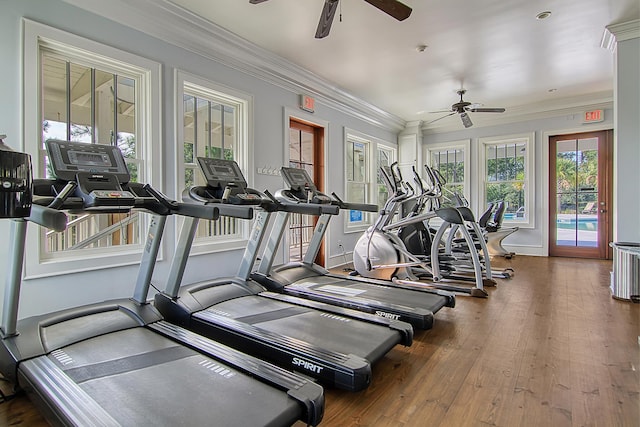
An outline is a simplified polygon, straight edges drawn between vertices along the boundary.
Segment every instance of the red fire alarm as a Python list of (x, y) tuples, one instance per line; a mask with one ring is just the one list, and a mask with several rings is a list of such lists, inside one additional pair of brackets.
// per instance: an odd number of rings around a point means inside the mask
[(312, 113), (314, 112), (315, 100), (315, 99), (309, 96), (305, 95), (300, 95), (300, 108), (305, 111)]
[(600, 109), (599, 110), (595, 110), (587, 111), (584, 113), (583, 122), (585, 123), (600, 122), (604, 121), (604, 110)]

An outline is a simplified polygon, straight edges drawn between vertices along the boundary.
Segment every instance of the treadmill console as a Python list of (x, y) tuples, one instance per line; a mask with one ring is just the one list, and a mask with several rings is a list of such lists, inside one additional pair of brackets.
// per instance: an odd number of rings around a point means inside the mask
[(305, 169), (282, 167), (281, 172), (283, 178), (286, 184), (289, 188), (288, 195), (299, 201), (315, 204), (332, 204), (332, 199), (318, 190), (308, 173)]
[(82, 143), (50, 139), (45, 142), (54, 176), (60, 181), (77, 181), (76, 195), (83, 199), (85, 209), (109, 207), (120, 207), (127, 210), (135, 204), (135, 196), (129, 191), (123, 190), (122, 186), (130, 181), (130, 176), (123, 156), (119, 148), (106, 145)]
[(263, 203), (263, 196), (258, 192), (249, 188), (245, 179), (237, 163), (231, 160), (197, 157), (198, 162), (207, 182), (207, 187), (193, 187), (189, 190), (192, 197), (205, 202), (210, 202), (215, 200), (219, 200), (225, 203), (244, 205), (257, 205)]

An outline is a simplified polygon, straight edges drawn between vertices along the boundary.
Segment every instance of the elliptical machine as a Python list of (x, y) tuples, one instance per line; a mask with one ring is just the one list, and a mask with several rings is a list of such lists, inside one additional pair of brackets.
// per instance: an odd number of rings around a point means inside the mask
[[(387, 183), (393, 185), (391, 194), (373, 225), (369, 227), (356, 243), (353, 253), (354, 267), (358, 274), (368, 278), (390, 281), (399, 284), (420, 287), (430, 287), (485, 298), (489, 295), (484, 289), (485, 284), (490, 285), (496, 283), (484, 280), (478, 253), (472, 254), (475, 286), (469, 287), (460, 282), (443, 277), (437, 267), (439, 252), (439, 244), (430, 244), (430, 257), (415, 255), (408, 250), (398, 232), (403, 227), (419, 224), (436, 217), (440, 218), (446, 228), (453, 224), (463, 225), (460, 229), (469, 247), (474, 247), (473, 239), (464, 225), (465, 220), (456, 208), (440, 208), (425, 213), (415, 214), (394, 222), (393, 219), (403, 203), (416, 197), (413, 201), (417, 203), (425, 203), (420, 197), (434, 197), (442, 193), (437, 189), (423, 190), (420, 196), (403, 191), (398, 184), (403, 182), (397, 163), (382, 171)], [(431, 277), (431, 281), (419, 280), (421, 275)], [(411, 190), (412, 186), (404, 185)], [(387, 175), (392, 172), (392, 177)]]
[(492, 214), (495, 204), (491, 203), (486, 211), (481, 214), (480, 219), (476, 220), (465, 197), (444, 187), (446, 180), (438, 170), (425, 165), (425, 170), (432, 179), (437, 182), (439, 187), (449, 192), (452, 199), (466, 222), (466, 226), (475, 243), (474, 247), (469, 247), (463, 238), (457, 237), (459, 225), (452, 225), (446, 237), (441, 258), (448, 257), (445, 262), (454, 265), (458, 274), (470, 274), (474, 271), (470, 260), (472, 251), (479, 252), (478, 256), (482, 262), (483, 273), (486, 279), (495, 283), (494, 278), (509, 279), (515, 274), (513, 268), (496, 269), (491, 266), (489, 243), (485, 231), (485, 227)]

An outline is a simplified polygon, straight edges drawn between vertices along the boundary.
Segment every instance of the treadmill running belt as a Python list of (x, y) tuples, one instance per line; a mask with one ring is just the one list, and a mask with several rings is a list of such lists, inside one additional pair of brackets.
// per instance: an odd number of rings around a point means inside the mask
[(254, 315), (239, 317), (235, 320), (250, 324), (254, 324), (276, 320), (283, 319), (287, 317), (297, 316), (297, 315), (305, 313), (310, 310), (305, 308), (299, 307), (290, 307), (282, 309), (269, 311), (259, 313)]
[[(193, 351), (186, 347), (180, 346), (174, 346), (153, 351), (89, 365), (81, 366), (69, 369), (65, 369), (63, 364), (59, 367), (74, 381), (79, 384), (90, 380), (124, 373), (166, 363), (184, 358), (193, 355)], [(55, 360), (60, 360), (56, 356)]]

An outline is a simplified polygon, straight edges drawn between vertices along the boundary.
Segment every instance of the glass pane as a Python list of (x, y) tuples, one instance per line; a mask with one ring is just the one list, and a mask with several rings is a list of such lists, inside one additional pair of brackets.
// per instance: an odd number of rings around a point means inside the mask
[(42, 59), (42, 84), (43, 126), (44, 140), (50, 138), (67, 139), (66, 134), (67, 111), (66, 104), (66, 61), (48, 56), (44, 55)]
[(386, 150), (380, 149), (378, 149), (377, 162), (378, 168), (381, 166), (389, 166), (391, 163), (391, 152)]
[(92, 121), (91, 116), (92, 111), (91, 107), (92, 101), (92, 85), (91, 68), (86, 67), (75, 64), (71, 64), (70, 69), (70, 81), (71, 133), (70, 138), (72, 141), (91, 142), (91, 136), (92, 130), (91, 125)]
[(444, 193), (446, 197), (441, 198), (439, 202), (441, 207), (457, 207), (458, 203), (455, 197), (452, 196), (456, 193), (462, 195), (463, 195), (462, 184), (455, 184), (447, 183), (444, 187)]
[(386, 203), (388, 198), (389, 198), (389, 193), (387, 187), (384, 185), (379, 184), (377, 185), (378, 191), (378, 204), (379, 208), (382, 208), (385, 204)]
[[(305, 169), (311, 178), (314, 179), (314, 165), (310, 164), (306, 164), (302, 165), (302, 168)], [(315, 185), (315, 182), (314, 183)]]
[[(224, 126), (224, 112), (221, 104), (199, 100), (199, 105), (203, 105), (202, 117), (206, 120), (206, 134), (203, 136), (207, 139), (200, 142), (208, 148), (205, 148), (206, 157), (221, 159), (224, 157), (223, 151), (224, 145), (224, 135), (225, 131)], [(208, 109), (206, 118), (204, 117), (205, 103), (206, 103)]]
[(519, 182), (509, 182), (507, 183), (488, 183), (486, 186), (486, 194), (487, 198), (485, 203), (497, 203), (498, 201), (502, 201), (506, 202), (507, 206), (505, 210), (505, 219), (510, 220), (521, 220), (525, 219), (525, 204), (524, 206), (525, 196), (524, 185)]
[(347, 152), (346, 154), (347, 158), (346, 165), (346, 177), (347, 181), (354, 181), (354, 142), (348, 142), (347, 147)]
[(223, 106), (224, 115), (223, 116), (223, 126), (224, 130), (223, 145), (224, 151), (223, 155), (225, 159), (230, 160), (234, 160), (234, 148), (236, 145), (236, 119), (235, 108), (227, 106)]
[(117, 145), (122, 151), (126, 158), (136, 158), (136, 140), (135, 136), (136, 130), (136, 121), (135, 116), (136, 112), (135, 95), (135, 81), (131, 79), (117, 76), (117, 101), (116, 105), (117, 121)]
[(568, 192), (574, 192), (576, 188), (576, 140), (569, 140), (565, 141), (558, 141), (556, 145), (556, 184), (557, 192), (561, 193)]
[(497, 181), (497, 160), (494, 158), (488, 158), (487, 161), (487, 180), (491, 182), (493, 182)]
[(300, 162), (302, 157), (301, 150), (301, 144), (300, 140), (301, 136), (301, 132), (296, 129), (290, 129), (289, 132), (290, 136), (289, 137), (289, 157), (290, 161), (296, 162)]
[(313, 146), (314, 134), (307, 132), (301, 132), (301, 148), (302, 154), (301, 152), (302, 157), (301, 158), (302, 162), (312, 164), (314, 161), (314, 151), (313, 153), (314, 145)]
[(564, 194), (562, 195), (558, 195), (557, 200), (556, 232), (556, 244), (560, 246), (576, 246), (577, 242), (576, 223), (576, 199), (575, 194)]
[(140, 243), (139, 214), (135, 212), (128, 214), (117, 214), (69, 215), (69, 226), (65, 231), (57, 233), (46, 233), (45, 250), (50, 253), (55, 252), (108, 247)]
[(95, 83), (95, 142), (100, 144), (111, 145), (115, 140), (115, 126), (114, 122), (115, 118), (114, 113), (114, 74), (94, 69)]
[(184, 115), (183, 119), (184, 157), (185, 162), (190, 163), (195, 163), (195, 117), (194, 113), (195, 109), (195, 97), (188, 95), (184, 95), (183, 102)]
[(510, 156), (505, 159), (506, 161), (506, 174), (505, 179), (508, 180), (515, 180), (516, 178), (516, 161), (514, 157)]
[(577, 245), (580, 247), (597, 247), (598, 229), (598, 224), (597, 217), (593, 218), (578, 218), (578, 238)]
[(509, 179), (508, 170), (508, 160), (505, 156), (505, 150), (503, 146), (498, 149), (497, 170), (497, 180), (504, 181)]
[(347, 201), (354, 203), (366, 203), (367, 201), (365, 186), (364, 184), (358, 183), (349, 182), (347, 185)]
[(194, 128), (195, 138), (196, 156), (210, 157), (211, 152), (210, 147), (211, 143), (208, 133), (210, 128), (209, 117), (209, 105), (208, 101), (199, 98), (195, 98), (195, 126)]
[(185, 184), (185, 188), (189, 188), (195, 184), (194, 177), (194, 169), (192, 168), (185, 168), (185, 178), (184, 176)]
[(577, 156), (577, 187), (578, 191), (597, 191), (598, 173), (598, 139), (596, 138), (578, 140), (576, 158)]
[(128, 169), (130, 176), (130, 182), (141, 182), (140, 169), (137, 162), (129, 161), (125, 160), (127, 169)]
[(353, 147), (353, 181), (358, 182), (364, 182), (366, 179), (366, 159), (365, 144), (358, 142), (354, 142)]

